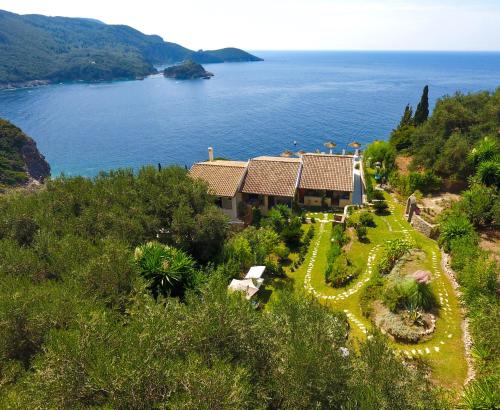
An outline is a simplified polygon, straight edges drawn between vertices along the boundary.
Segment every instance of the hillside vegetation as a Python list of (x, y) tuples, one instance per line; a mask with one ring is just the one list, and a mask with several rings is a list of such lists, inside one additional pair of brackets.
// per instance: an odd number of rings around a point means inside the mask
[(30, 177), (40, 181), (50, 175), (50, 167), (38, 150), (35, 142), (18, 128), (9, 122), (0, 118), (0, 188), (2, 185), (11, 186), (26, 183)]
[(301, 220), (291, 216), (286, 208), (276, 210), (263, 228), (250, 227), (239, 233), (230, 232), (227, 218), (214, 206), (205, 184), (190, 179), (183, 168), (171, 167), (163, 169), (143, 168), (137, 175), (125, 170), (103, 173), (94, 179), (60, 178), (47, 182), (45, 188), (30, 194), (15, 193), (0, 198), (0, 408), (73, 408), (266, 409), (327, 408), (440, 409), (446, 405), (420, 369), (406, 366), (390, 350), (380, 334), (354, 348), (347, 338), (349, 330), (345, 316), (308, 298), (284, 289), (265, 310), (259, 310), (239, 295), (227, 293), (227, 283), (253, 264), (267, 264), (273, 273), (277, 254), (286, 257), (288, 247), (301, 241)]
[[(439, 224), (439, 246), (451, 255), (451, 266), (455, 271), (469, 319), (473, 338), (472, 354), (477, 377), (465, 390), (461, 403), (464, 409), (497, 409), (500, 402), (498, 391), (500, 358), (499, 346), (500, 328), (498, 319), (500, 311), (498, 295), (500, 271), (497, 258), (479, 247), (479, 233), (487, 229), (499, 230), (500, 221), (500, 88), (493, 92), (481, 92), (464, 95), (459, 93), (439, 99), (432, 114), (429, 118), (426, 88), (420, 102), (414, 116), (412, 108), (408, 105), (398, 126), (392, 133), (389, 142), (378, 141), (370, 145), (365, 152), (365, 157), (379, 162), (376, 172), (380, 181), (387, 182), (405, 197), (414, 193), (418, 196), (442, 189), (443, 180), (454, 181), (465, 187), (458, 202), (452, 204), (436, 219)], [(396, 155), (411, 155), (410, 173), (404, 175), (395, 168)], [(368, 195), (375, 198), (377, 192), (370, 187)]]
[[(427, 118), (428, 112), (424, 115), (418, 114), (418, 107), (413, 117), (411, 107), (407, 106), (400, 123), (391, 135), (390, 142), (399, 154), (411, 155), (413, 159), (410, 168), (414, 170), (425, 169), (433, 172), (439, 177), (457, 180), (464, 180), (475, 172), (474, 164), (469, 157), (471, 151), (482, 139), (487, 138), (493, 143), (497, 142), (500, 135), (500, 87), (496, 91), (465, 94), (458, 93), (452, 96), (446, 96), (438, 100), (431, 116)], [(425, 93), (422, 100), (427, 100)]]
[(241, 50), (228, 48), (220, 50), (195, 52), (175, 43), (167, 42), (157, 35), (146, 35), (128, 26), (122, 25), (108, 25), (95, 20), (79, 18), (49, 17), (38, 15), (20, 15), (0, 10), (0, 85), (14, 84), (35, 80), (61, 81), (82, 80), (87, 81), (142, 77), (155, 72), (154, 65), (178, 62), (188, 58), (198, 62), (211, 63), (238, 61), (256, 61), (260, 59)]

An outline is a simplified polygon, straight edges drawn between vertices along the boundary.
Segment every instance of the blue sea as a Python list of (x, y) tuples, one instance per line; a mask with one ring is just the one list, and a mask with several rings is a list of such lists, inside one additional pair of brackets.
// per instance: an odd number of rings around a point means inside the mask
[(327, 140), (336, 141), (339, 151), (354, 140), (367, 144), (375, 139), (387, 139), (391, 130), (398, 122), (407, 102), (416, 107), (424, 85), (429, 84), (431, 105), (442, 95), (483, 90), (493, 90), (500, 85), (500, 53), (374, 52), (256, 52), (265, 62), (206, 65), (206, 69), (216, 74), (211, 80), (176, 81), (157, 75), (141, 81), (122, 81), (94, 84), (76, 83), (0, 92), (0, 117), (7, 118), (33, 137), (51, 165), (53, 174), (93, 176), (102, 170), (124, 167), (138, 168), (146, 164), (169, 164), (190, 165), (207, 157), (207, 147), (213, 146), (216, 156), (244, 160), (257, 155), (278, 155), (285, 150), (324, 150), (323, 143)]

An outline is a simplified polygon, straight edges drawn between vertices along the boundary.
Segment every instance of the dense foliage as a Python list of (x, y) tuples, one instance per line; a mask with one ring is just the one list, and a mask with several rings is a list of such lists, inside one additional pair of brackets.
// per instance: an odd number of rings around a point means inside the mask
[[(458, 93), (452, 96), (446, 96), (438, 100), (431, 116), (427, 119), (425, 115), (417, 117), (417, 112), (413, 118), (408, 119), (410, 107), (406, 108), (399, 126), (391, 133), (390, 143), (401, 153), (405, 153), (412, 156), (411, 168), (414, 172), (422, 168), (432, 172), (441, 177), (462, 180), (474, 173), (480, 162), (491, 161), (488, 166), (482, 165), (485, 177), (492, 175), (494, 184), (499, 166), (498, 147), (495, 155), (489, 155), (495, 151), (494, 145), (498, 143), (498, 130), (500, 126), (500, 88), (493, 92), (485, 92), (473, 93), (465, 95)], [(482, 156), (484, 147), (476, 147), (485, 137), (488, 141), (487, 157)], [(468, 155), (475, 146), (477, 154), (472, 154), (472, 162)]]
[(382, 255), (378, 261), (376, 267), (379, 274), (385, 275), (389, 273), (399, 259), (409, 252), (413, 245), (407, 240), (403, 239), (388, 240), (384, 246)]
[(187, 289), (193, 289), (197, 287), (199, 281), (195, 265), (195, 261), (187, 254), (183, 251), (173, 247), (155, 242), (148, 242), (147, 244), (137, 247), (134, 253), (134, 260), (138, 268), (140, 275), (149, 283), (148, 287), (154, 297), (163, 296), (182, 296)]
[(161, 170), (146, 167), (136, 175), (129, 171), (106, 172), (91, 180), (83, 178), (58, 178), (34, 193), (15, 193), (0, 197), (0, 408), (169, 408), (272, 409), (323, 408), (442, 409), (438, 394), (420, 370), (406, 367), (390, 350), (379, 334), (354, 349), (347, 340), (348, 326), (344, 313), (337, 313), (304, 295), (283, 290), (265, 310), (258, 310), (237, 294), (227, 293), (227, 284), (240, 268), (282, 252), (283, 243), (274, 228), (249, 228), (228, 238), (227, 219), (213, 207), (206, 185), (189, 179), (183, 169), (172, 167)]
[[(332, 230), (330, 248), (327, 254), (327, 266), (325, 272), (325, 281), (336, 288), (345, 286), (357, 277), (358, 277), (361, 272), (360, 268), (355, 266), (343, 251), (342, 247), (349, 242), (349, 237), (345, 234), (343, 225), (335, 225)], [(366, 228), (359, 224), (359, 228)]]
[(35, 142), (18, 128), (6, 120), (0, 119), (0, 186), (5, 185), (11, 186), (26, 183), (30, 175), (36, 179), (43, 180), (46, 176), (50, 175), (50, 167), (42, 155), (38, 152)]
[(130, 27), (123, 25), (108, 25), (96, 20), (77, 18), (49, 17), (38, 15), (20, 15), (0, 10), (0, 84), (22, 82), (32, 80), (49, 80), (53, 81), (86, 80), (86, 81), (141, 77), (155, 72), (154, 64), (174, 63), (188, 58), (201, 62), (246, 61), (255, 61), (260, 59), (241, 50), (231, 48), (219, 50), (194, 52), (177, 44), (163, 41), (161, 37), (154, 35), (146, 35)]
[[(495, 257), (480, 248), (480, 232), (487, 229), (497, 229), (500, 222), (500, 143), (498, 135), (500, 127), (500, 87), (493, 92), (484, 92), (446, 96), (438, 100), (430, 118), (413, 116), (411, 105), (406, 107), (398, 127), (391, 134), (390, 143), (399, 155), (411, 155), (410, 172), (403, 175), (393, 169), (388, 172), (390, 185), (404, 195), (409, 195), (415, 192), (427, 193), (440, 190), (443, 182), (457, 182), (462, 189), (468, 184), (468, 189), (462, 192), (460, 201), (456, 203), (439, 218), (439, 243), (445, 251), (451, 253), (451, 266), (455, 270), (471, 324), (474, 343), (472, 351), (477, 372), (476, 379), (465, 390), (461, 408), (474, 409), (489, 409), (498, 408), (499, 356), (498, 342), (500, 333), (498, 322), (499, 309), (498, 296), (498, 263)], [(385, 302), (393, 309), (412, 306), (417, 303), (430, 309), (433, 303), (427, 290), (417, 292), (419, 284), (407, 282), (391, 288), (385, 295)], [(372, 314), (370, 301), (381, 296), (383, 282), (380, 277), (375, 277), (366, 289), (361, 303), (364, 314)], [(387, 273), (392, 265), (383, 261), (379, 263), (379, 271)], [(427, 99), (428, 89), (424, 89), (423, 99)], [(425, 101), (421, 101), (419, 108), (423, 105), (425, 114)]]
[[(491, 210), (491, 199), (484, 195), (482, 200), (487, 203), (478, 207), (470, 205), (473, 194), (479, 190), (488, 192), (485, 187), (472, 186), (468, 191), (464, 192), (463, 198), (441, 217), (441, 232), (439, 240), (445, 249), (451, 253), (452, 258), (451, 262), (452, 268), (458, 273), (458, 278), (469, 313), (474, 342), (473, 352), (478, 373), (476, 381), (466, 389), (463, 404), (464, 408), (475, 408), (494, 409), (500, 401), (497, 387), (499, 380), (499, 362), (500, 352), (498, 343), (500, 332), (499, 321), (500, 307), (497, 290), (499, 285), (498, 280), (499, 274), (498, 263), (486, 252), (479, 248), (478, 243), (479, 237), (475, 230), (488, 225), (489, 214)], [(494, 202), (498, 203), (498, 197)], [(499, 221), (498, 215), (495, 220)]]

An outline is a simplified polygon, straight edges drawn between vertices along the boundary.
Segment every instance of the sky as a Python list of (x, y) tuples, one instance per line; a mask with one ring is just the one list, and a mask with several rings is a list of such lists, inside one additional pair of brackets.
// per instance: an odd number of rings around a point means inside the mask
[(127, 24), (147, 34), (158, 34), (165, 39), (193, 49), (213, 49), (230, 46), (253, 50), (433, 50), (500, 51), (500, 0), (262, 0), (168, 0), (143, 2), (134, 1), (80, 0), (0, 0), (0, 9), (23, 14), (34, 13), (48, 15), (95, 18), (109, 24)]

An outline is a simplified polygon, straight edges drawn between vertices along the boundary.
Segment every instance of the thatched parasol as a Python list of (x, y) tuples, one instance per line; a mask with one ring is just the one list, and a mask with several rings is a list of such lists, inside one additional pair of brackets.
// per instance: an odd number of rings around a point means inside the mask
[(282, 153), (281, 154), (282, 157), (290, 157), (294, 155), (294, 153), (292, 151), (288, 150), (287, 150)]
[(330, 150), (330, 154), (332, 154), (333, 147), (334, 148), (335, 148), (337, 144), (332, 141), (328, 141), (324, 143), (324, 146)]

